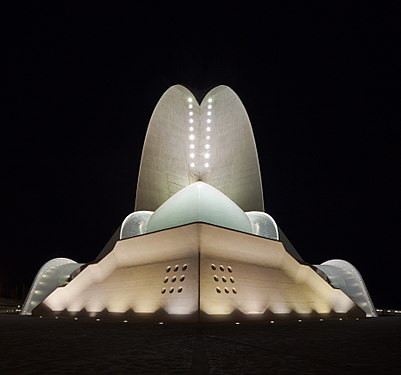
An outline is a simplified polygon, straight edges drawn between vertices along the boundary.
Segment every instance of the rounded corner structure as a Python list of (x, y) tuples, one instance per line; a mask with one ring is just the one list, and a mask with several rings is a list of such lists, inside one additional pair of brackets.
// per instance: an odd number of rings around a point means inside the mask
[(275, 221), (271, 216), (264, 212), (256, 211), (244, 212), (248, 217), (252, 225), (253, 234), (270, 239), (279, 240), (279, 234), (278, 227)]
[(202, 100), (201, 105), (205, 102), (211, 97), (213, 98), (214, 95), (219, 94), (223, 91), (225, 91), (225, 90), (231, 94), (235, 94), (236, 95), (234, 90), (230, 87), (229, 86), (224, 84), (221, 84), (216, 86), (206, 93), (206, 94)]
[(187, 95), (188, 98), (191, 98), (196, 101), (196, 99), (194, 95), (192, 93), (185, 85), (181, 84), (177, 84), (170, 86), (166, 91), (166, 92), (170, 90), (178, 90), (184, 94)]
[(136, 236), (146, 233), (146, 227), (149, 220), (153, 213), (153, 211), (135, 211), (127, 216), (124, 220), (121, 226), (119, 236), (119, 240), (125, 239)]
[(20, 315), (31, 315), (33, 309), (37, 306), (51, 293), (58, 287), (68, 282), (68, 280), (73, 272), (79, 268), (82, 264), (67, 258), (54, 258), (45, 263), (39, 270), (34, 280), (25, 300), (21, 310)]
[(365, 312), (367, 317), (378, 317), (377, 312), (361, 275), (354, 265), (347, 261), (339, 259), (333, 259), (314, 266), (325, 274), (333, 286), (340, 289), (360, 307)]

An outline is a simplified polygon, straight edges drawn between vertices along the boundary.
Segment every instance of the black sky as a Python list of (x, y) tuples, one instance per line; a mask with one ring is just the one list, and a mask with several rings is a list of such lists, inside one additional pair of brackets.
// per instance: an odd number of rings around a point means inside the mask
[(400, 236), (400, 169), (400, 11), (398, 3), (379, 2), (373, 7), (363, 2), (337, 2), (330, 4), (318, 2), (270, 2), (266, 9), (230, 3), (224, 8), (212, 2), (172, 8), (169, 1), (161, 8), (155, 2), (145, 6), (118, 6), (111, 2), (62, 6), (39, 3), (30, 7), (14, 10), (6, 38), (6, 84), (3, 97), (8, 103), (4, 113), (3, 159), (5, 165), (1, 182), (3, 203), (3, 239), (0, 254), (0, 280), (3, 294), (31, 281), (42, 264), (54, 257), (67, 257), (80, 262), (93, 260), (122, 221), (133, 209), (140, 156), (147, 126), (153, 110), (163, 92), (175, 83), (183, 84), (200, 97), (216, 85), (225, 84), (231, 87), (241, 99), (251, 120), (259, 154), (267, 213), (271, 214), (306, 261), (316, 264), (334, 258), (346, 259), (359, 269), (377, 306), (401, 307)]

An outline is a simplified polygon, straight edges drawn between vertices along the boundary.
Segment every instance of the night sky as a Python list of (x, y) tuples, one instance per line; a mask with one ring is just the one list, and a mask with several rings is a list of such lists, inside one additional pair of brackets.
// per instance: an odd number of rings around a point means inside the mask
[(27, 289), (41, 266), (54, 257), (67, 257), (82, 263), (92, 261), (134, 206), (136, 184), (143, 141), (152, 112), (162, 94), (173, 84), (183, 84), (201, 99), (208, 91), (220, 83), (230, 86), (242, 100), (252, 123), (260, 160), (266, 211), (272, 215), (305, 261), (316, 264), (335, 258), (345, 259), (355, 265), (363, 276), (376, 307), (401, 308), (400, 215), (401, 210), (400, 91), (400, 8), (395, 2), (378, 2), (374, 8), (362, 2), (336, 2), (330, 5), (317, 0), (313, 3), (268, 2), (265, 9), (231, 3), (224, 9), (211, 1), (172, 9), (167, 1), (162, 9), (154, 2), (146, 7), (118, 6), (112, 2), (87, 5), (39, 5), (13, 10), (13, 20), (6, 34), (6, 84), (3, 90), (7, 105), (3, 112), (2, 160), (5, 164), (1, 179), (3, 219), (0, 258), (0, 280), (2, 296), (21, 293), (22, 285)]

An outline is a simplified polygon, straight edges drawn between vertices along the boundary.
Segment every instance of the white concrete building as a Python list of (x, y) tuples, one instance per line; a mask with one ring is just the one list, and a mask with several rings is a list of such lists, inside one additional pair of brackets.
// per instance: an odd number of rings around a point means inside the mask
[(94, 262), (86, 265), (57, 260), (46, 263), (39, 272), (22, 309), (22, 314), (104, 316), (129, 317), (134, 320), (203, 322), (210, 321), (239, 321), (297, 317), (369, 317), (377, 315), (361, 276), (354, 267), (345, 261), (335, 260), (316, 265), (306, 263), (291, 245), (274, 220), (265, 210), (258, 157), (250, 121), (238, 96), (228, 86), (219, 86), (210, 91), (199, 104), (193, 94), (182, 86), (176, 85), (166, 91), (155, 108), (149, 124), (143, 149), (137, 188), (134, 212), (122, 221), (122, 225)]

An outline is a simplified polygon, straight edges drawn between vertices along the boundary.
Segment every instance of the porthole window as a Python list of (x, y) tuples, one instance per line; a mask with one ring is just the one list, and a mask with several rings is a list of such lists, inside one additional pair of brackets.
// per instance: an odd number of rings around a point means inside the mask
[(231, 284), (232, 283), (236, 282), (235, 281), (233, 277), (230, 277)]
[(176, 276), (173, 276), (171, 280), (173, 282), (177, 281), (176, 280)]
[(228, 266), (227, 269), (230, 273), (234, 272), (232, 271), (232, 267), (230, 266)]
[(179, 267), (178, 265), (175, 265), (174, 270), (175, 272), (178, 271)]
[(212, 270), (216, 270), (216, 265), (215, 264), (211, 264), (211, 266)]
[(235, 288), (232, 288), (232, 292), (235, 294), (237, 294), (237, 292)]
[(161, 292), (163, 295), (166, 291), (166, 288), (162, 288)]
[(169, 293), (173, 293), (174, 291), (174, 287), (171, 287), (169, 291)]
[(167, 283), (169, 279), (170, 278), (166, 277), (164, 279), (164, 283)]
[(182, 287), (179, 287), (177, 291), (179, 292), (177, 293), (181, 293), (183, 289)]
[(216, 291), (217, 293), (221, 293), (221, 289), (218, 287), (216, 287)]
[(169, 266), (166, 268), (166, 272), (170, 272), (171, 268), (171, 266)]
[(227, 293), (229, 293), (229, 289), (228, 288), (224, 288), (225, 293), (229, 294)]
[(187, 270), (188, 266), (187, 264), (184, 264), (182, 268), (183, 271)]
[(224, 266), (222, 265), (219, 266), (220, 271), (224, 272)]
[(221, 278), (223, 282), (227, 282), (227, 280), (225, 276), (221, 276), (223, 277)]
[(218, 276), (216, 275), (213, 276), (213, 277), (216, 282), (220, 281), (219, 280)]

